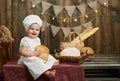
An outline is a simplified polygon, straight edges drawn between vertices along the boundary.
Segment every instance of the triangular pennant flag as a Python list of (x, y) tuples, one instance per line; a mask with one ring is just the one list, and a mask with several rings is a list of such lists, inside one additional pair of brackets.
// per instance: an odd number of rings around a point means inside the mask
[(47, 3), (49, 2), (42, 1), (42, 7), (43, 11), (45, 11), (53, 4)]
[(63, 32), (65, 36), (69, 35), (67, 34), (71, 32), (71, 29), (69, 28), (62, 27)]
[(53, 25), (51, 25), (51, 30), (53, 34), (54, 38), (56, 35), (60, 29), (61, 28)]
[(53, 8), (56, 16), (62, 11), (63, 7), (62, 6), (58, 6), (54, 5)]
[(81, 26), (77, 26), (72, 28), (74, 32), (79, 34), (81, 31)]
[(50, 24), (46, 22), (43, 22), (42, 27), (42, 31), (43, 31), (48, 27), (49, 27)]
[(32, 3), (32, 7), (35, 7), (39, 2), (40, 4), (41, 0), (33, 0), (31, 1)]
[(82, 3), (83, 0), (78, 0), (78, 3)]
[(86, 13), (86, 6), (87, 5), (83, 4), (78, 6), (77, 7), (84, 16)]
[(93, 26), (92, 25), (92, 22), (90, 21), (82, 25), (86, 28), (89, 27)]
[(75, 6), (65, 6), (65, 8), (67, 11), (70, 17), (71, 17), (74, 10), (75, 10)]
[(26, 0), (21, 0), (23, 2)]
[(97, 1), (93, 1), (88, 4), (93, 10), (96, 10), (97, 6)]
[(108, 6), (108, 0), (98, 0), (100, 3), (106, 6)]

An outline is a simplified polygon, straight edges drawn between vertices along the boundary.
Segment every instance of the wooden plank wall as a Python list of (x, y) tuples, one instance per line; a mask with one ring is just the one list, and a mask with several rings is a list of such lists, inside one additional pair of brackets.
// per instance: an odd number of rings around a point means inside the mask
[[(92, 47), (95, 51), (96, 54), (112, 54), (119, 53), (120, 55), (120, 36), (119, 38), (120, 30), (120, 15), (115, 14), (115, 10), (114, 12), (113, 10), (103, 7), (100, 8), (101, 14), (99, 18), (99, 23), (95, 22), (95, 26), (96, 24), (98, 25), (100, 29), (96, 34), (85, 41), (86, 46), (88, 46)], [(23, 2), (20, 0), (0, 0), (0, 25), (4, 25), (8, 27), (12, 33), (12, 37), (16, 40), (13, 43), (13, 54), (16, 55), (14, 54), (18, 53), (19, 47), (19, 42), (22, 36), (23, 37), (26, 33), (22, 24), (22, 21), (23, 19), (26, 15), (36, 13), (33, 11), (35, 10), (31, 8), (31, 4), (30, 0)], [(48, 46), (52, 54), (54, 51), (54, 49), (59, 48), (59, 44), (61, 40), (61, 37), (63, 37), (63, 32), (61, 31), (53, 38), (50, 28), (48, 28), (42, 35), (42, 43)], [(109, 1), (111, 4), (112, 6), (113, 2), (114, 1), (114, 5), (119, 3), (117, 1), (111, 0), (110, 1)], [(70, 0), (66, 0), (68, 1)], [(57, 1), (56, 2), (57, 4)], [(119, 6), (120, 8), (120, 5)]]

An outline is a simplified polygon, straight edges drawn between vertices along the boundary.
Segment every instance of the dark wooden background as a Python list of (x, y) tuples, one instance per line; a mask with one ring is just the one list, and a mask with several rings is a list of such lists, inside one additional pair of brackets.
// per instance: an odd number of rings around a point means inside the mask
[[(109, 0), (109, 8), (103, 7), (100, 8), (101, 14), (99, 18), (99, 22), (100, 21), (98, 25), (100, 29), (97, 33), (85, 41), (85, 45), (88, 46), (92, 47), (95, 51), (96, 54), (120, 54), (120, 19), (120, 1), (118, 0)], [(19, 42), (22, 37), (26, 34), (25, 31), (25, 30), (22, 24), (22, 21), (26, 15), (36, 13), (32, 7), (31, 9), (31, 5), (30, 0), (25, 0), (27, 1), (23, 2), (20, 0), (0, 0), (0, 25), (4, 25), (9, 28), (12, 33), (12, 37), (16, 40), (13, 43), (13, 48), (12, 50), (14, 55), (18, 53), (19, 47)], [(61, 31), (59, 31), (57, 35), (54, 37), (53, 37), (50, 29), (48, 28), (46, 31), (42, 32), (42, 43), (49, 47), (50, 50), (52, 54), (54, 53), (54, 49), (59, 48), (59, 44), (61, 40), (61, 37), (63, 37), (63, 32)], [(59, 0), (55, 0), (51, 0), (51, 2), (55, 2), (56, 1), (57, 4), (59, 4)], [(46, 0), (44, 1), (49, 1), (50, 3), (50, 0)], [(66, 2), (69, 1), (71, 0), (66, 0)], [(79, 0), (75, 0), (73, 1), (77, 1)], [(93, 0), (89, 0), (87, 1), (91, 1)]]

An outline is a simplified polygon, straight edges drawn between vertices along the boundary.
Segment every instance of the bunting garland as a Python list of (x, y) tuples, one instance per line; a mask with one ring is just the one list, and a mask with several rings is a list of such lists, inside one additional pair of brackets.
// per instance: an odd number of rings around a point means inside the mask
[(48, 24), (50, 23), (44, 22), (43, 21), (42, 30), (43, 31), (48, 27), (50, 26), (51, 28), (52, 33), (54, 37), (55, 37), (58, 32), (62, 29), (62, 30), (64, 34), (64, 35), (68, 35), (69, 33), (69, 31), (70, 33), (72, 29), (74, 32), (79, 34), (81, 31), (82, 26), (86, 28), (89, 27), (93, 26), (92, 25), (92, 20), (82, 25), (73, 27), (71, 28), (67, 27), (69, 28), (63, 27), (61, 27)]
[(75, 10), (75, 6), (65, 6), (65, 8), (67, 11), (70, 17), (71, 17), (74, 10)]
[(84, 4), (77, 6), (80, 11), (83, 15), (85, 15), (86, 7), (86, 5)]
[[(96, 0), (91, 2), (87, 4), (82, 4), (78, 5), (74, 6), (76, 5), (72, 6), (74, 5), (70, 6), (62, 6), (54, 5), (45, 1), (39, 0), (31, 0), (32, 4), (32, 8), (34, 4), (34, 8), (37, 4), (42, 3), (42, 11), (46, 11), (49, 7), (53, 6), (54, 10), (56, 16), (65, 8), (67, 11), (69, 15), (70, 16), (71, 16), (76, 6), (84, 16), (86, 14), (85, 12), (86, 8), (86, 5), (90, 6), (94, 11), (97, 7), (97, 2), (98, 2), (106, 6), (108, 6), (108, 0)], [(26, 0), (21, 0), (24, 1)], [(53, 14), (48, 14), (51, 15)], [(81, 2), (81, 1), (80, 0), (80, 2)], [(59, 17), (58, 16), (58, 18), (59, 18)], [(79, 18), (79, 17), (78, 16), (78, 18)], [(61, 19), (61, 18), (60, 17), (60, 19)]]
[(90, 21), (88, 22), (84, 24), (83, 23), (83, 27), (88, 28), (86, 27), (91, 27), (92, 26), (92, 22)]
[[(38, 8), (37, 5), (37, 4), (41, 4), (42, 5), (38, 7), (43, 7), (38, 9), (42, 9), (40, 10), (43, 12), (40, 14), (45, 15), (43, 14), (42, 13), (46, 13), (46, 14), (52, 17), (52, 20), (55, 20), (55, 18), (63, 20), (64, 23), (66, 23), (66, 20), (70, 20), (70, 19), (75, 21), (76, 23), (78, 20), (79, 19), (83, 19), (85, 18), (83, 17), (88, 18), (90, 13), (91, 14), (94, 12), (97, 14), (98, 10), (97, 12), (97, 9), (101, 6), (97, 6), (98, 2), (103, 5), (107, 7), (108, 7), (108, 0), (95, 0), (90, 2), (86, 4), (87, 3), (83, 3), (83, 0), (79, 0), (78, 2), (82, 4), (78, 5), (67, 5), (63, 6), (59, 5), (55, 5), (45, 1), (41, 0), (30, 0), (32, 4), (32, 6), (30, 7), (36, 8), (34, 7)], [(94, 18), (88, 21), (89, 22), (84, 22), (84, 23), (77, 25), (79, 26), (68, 27), (64, 27), (56, 26), (45, 21), (43, 23), (42, 27), (42, 31), (43, 31), (48, 27), (50, 26), (51, 28), (51, 30), (53, 34), (53, 36), (57, 36), (56, 35), (59, 31), (61, 28), (65, 36), (66, 35), (71, 31), (72, 28), (74, 31), (74, 32), (79, 33), (81, 32), (81, 28), (83, 27), (86, 28), (92, 26), (92, 20), (96, 18), (94, 17), (92, 17)], [(68, 18), (63, 18), (65, 17), (58, 16), (59, 14), (64, 9), (65, 9), (69, 16)], [(80, 15), (76, 17), (72, 17), (72, 15), (76, 8), (78, 9), (81, 14), (82, 15)], [(48, 13), (47, 12), (47, 11), (52, 5), (53, 7), (51, 8), (53, 8), (55, 15)], [(92, 10), (88, 12), (86, 12), (86, 9), (88, 5)], [(20, 0), (23, 2), (26, 0)], [(99, 15), (97, 15), (95, 15), (97, 16)], [(99, 17), (95, 17), (97, 18)]]
[(60, 29), (60, 27), (57, 27), (53, 25), (51, 25), (51, 28), (54, 38)]
[(53, 8), (56, 16), (62, 11), (63, 7), (62, 6), (58, 6), (54, 5)]
[(45, 11), (51, 6), (52, 6), (52, 4), (42, 1), (42, 10)]
[(69, 28), (62, 27), (63, 32), (66, 37), (70, 31), (71, 33), (71, 29)]
[[(31, 0), (32, 4), (33, 9), (37, 4), (41, 2), (43, 0)], [(21, 0), (24, 1), (26, 0)]]
[(95, 10), (97, 9), (97, 1), (93, 1), (88, 4), (93, 10)]

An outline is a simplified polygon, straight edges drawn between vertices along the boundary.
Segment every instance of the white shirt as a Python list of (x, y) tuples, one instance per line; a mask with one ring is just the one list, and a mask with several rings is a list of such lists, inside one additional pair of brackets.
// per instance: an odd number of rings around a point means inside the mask
[(27, 47), (29, 52), (33, 52), (34, 51), (36, 46), (39, 45), (41, 45), (41, 42), (39, 38), (38, 37), (36, 38), (31, 38), (27, 36), (23, 38), (22, 37), (20, 44), (20, 51), (22, 46), (26, 46)]

